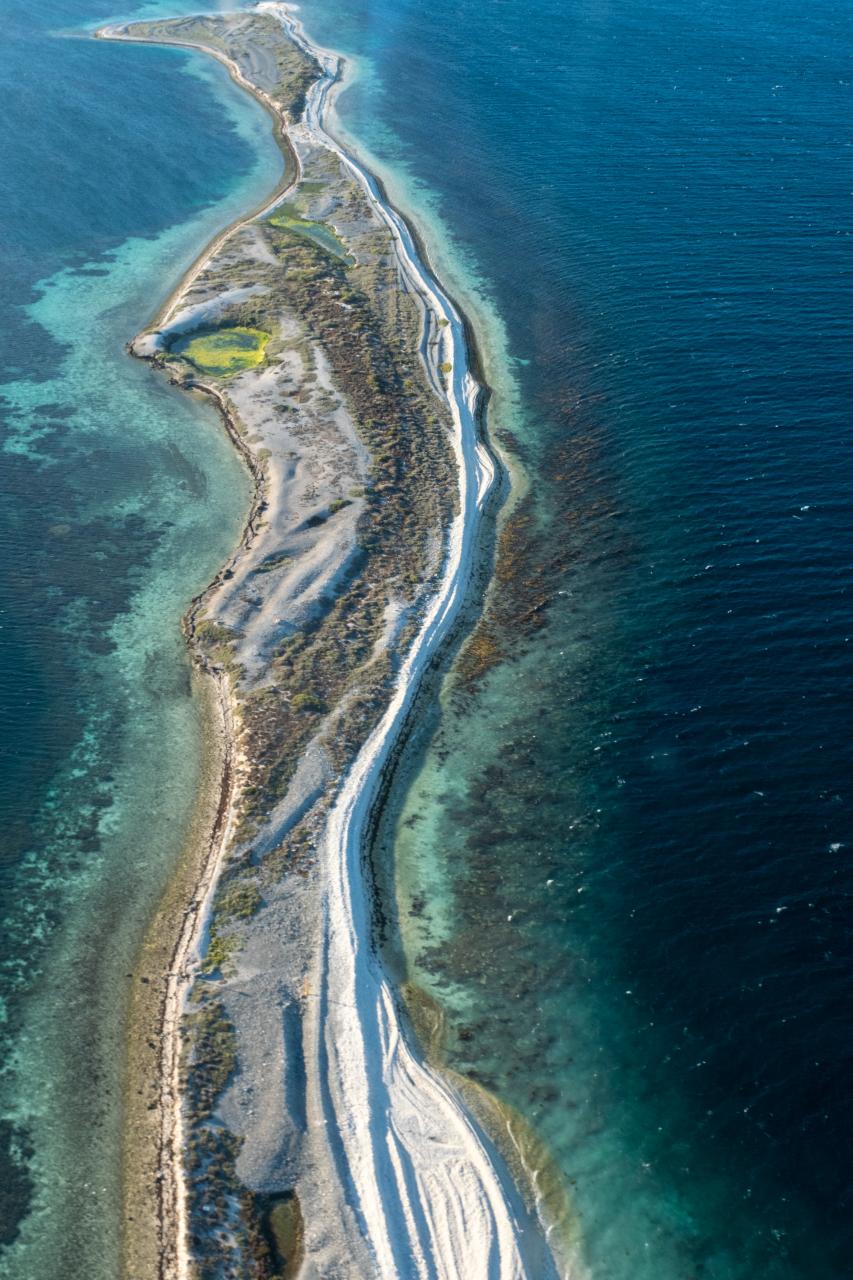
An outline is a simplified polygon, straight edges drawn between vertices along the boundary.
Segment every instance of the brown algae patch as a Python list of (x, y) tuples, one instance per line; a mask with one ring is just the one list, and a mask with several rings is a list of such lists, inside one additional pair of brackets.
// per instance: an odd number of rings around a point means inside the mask
[(506, 1162), (512, 1177), (530, 1209), (542, 1222), (551, 1251), (558, 1262), (562, 1261), (568, 1270), (577, 1258), (582, 1233), (580, 1218), (573, 1205), (564, 1174), (532, 1127), (519, 1112), (478, 1083), (443, 1066), (442, 1071), (454, 1085), (468, 1108), (492, 1139)]

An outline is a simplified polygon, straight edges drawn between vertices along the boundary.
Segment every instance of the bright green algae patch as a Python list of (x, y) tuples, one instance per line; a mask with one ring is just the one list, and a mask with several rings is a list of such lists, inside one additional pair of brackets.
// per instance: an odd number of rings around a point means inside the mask
[(247, 369), (256, 367), (263, 362), (270, 335), (261, 330), (249, 327), (237, 326), (188, 335), (177, 340), (171, 348), (173, 354), (180, 355), (202, 373), (219, 377), (227, 377)]
[(354, 260), (337, 234), (325, 223), (304, 218), (293, 205), (285, 203), (278, 206), (267, 220), (273, 226), (280, 230), (287, 231), (316, 245), (335, 258), (348, 264), (353, 264)]

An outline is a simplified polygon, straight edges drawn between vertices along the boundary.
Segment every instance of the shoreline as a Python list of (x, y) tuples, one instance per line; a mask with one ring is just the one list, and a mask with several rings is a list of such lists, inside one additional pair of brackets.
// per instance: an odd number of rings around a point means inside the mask
[[(147, 1136), (156, 1143), (155, 1180), (158, 1280), (189, 1275), (189, 1260), (186, 1254), (187, 1216), (182, 1154), (184, 1133), (181, 1079), (181, 1023), (187, 996), (199, 966), (191, 962), (206, 928), (222, 862), (234, 824), (234, 808), (239, 784), (240, 762), (234, 727), (235, 708), (228, 675), (211, 662), (196, 638), (196, 623), (205, 603), (254, 540), (263, 497), (262, 478), (253, 455), (243, 441), (218, 390), (199, 383), (193, 389), (213, 400), (233, 445), (253, 479), (253, 490), (239, 545), (203, 591), (194, 596), (180, 623), (192, 666), (193, 679), (204, 722), (205, 787), (196, 807), (205, 815), (196, 818), (176, 870), (146, 932), (134, 975), (145, 988), (134, 987), (127, 1047), (151, 1034), (152, 1021), (156, 1038), (157, 1074), (155, 1132)], [(138, 1229), (130, 1231), (128, 1223), (137, 1221), (128, 1211), (138, 1197), (136, 1151), (126, 1151), (123, 1159), (125, 1219), (122, 1225), (124, 1274), (133, 1275), (131, 1259), (147, 1256)], [(147, 1070), (139, 1058), (134, 1065), (129, 1051), (125, 1094), (131, 1114), (147, 1080)], [(151, 950), (166, 960), (166, 967), (154, 979), (140, 972)], [(165, 976), (165, 986), (156, 996), (153, 1009), (140, 1007), (149, 1002), (152, 987)], [(153, 1108), (148, 1102), (135, 1124), (144, 1125)], [(168, 924), (177, 924), (177, 932), (169, 933)]]
[[(227, 675), (212, 663), (196, 640), (196, 625), (201, 609), (255, 538), (262, 499), (263, 474), (236, 425), (220, 391), (198, 381), (188, 388), (213, 401), (232, 444), (252, 478), (252, 493), (239, 544), (208, 585), (192, 599), (180, 622), (193, 668), (205, 680), (203, 717), (207, 723), (204, 773), (215, 773), (198, 804), (200, 810), (213, 810), (192, 833), (145, 935), (134, 974), (149, 990), (150, 978), (139, 973), (142, 959), (150, 948), (163, 953), (164, 915), (173, 908), (177, 882), (185, 880), (188, 864), (195, 866), (190, 885), (184, 888), (179, 930), (169, 951), (165, 990), (155, 999), (158, 1073), (155, 1176), (158, 1280), (189, 1277), (186, 1196), (182, 1152), (184, 1126), (181, 1086), (181, 1022), (187, 996), (198, 969), (189, 962), (205, 931), (221, 864), (234, 823), (237, 744), (233, 728), (235, 709)], [(235, 61), (210, 46), (176, 40), (156, 42), (124, 33), (121, 26), (106, 25), (93, 32), (94, 38), (142, 45), (160, 44), (209, 55), (226, 68), (233, 83), (260, 103), (273, 121), (273, 135), (284, 161), (284, 174), (267, 198), (214, 235), (166, 298), (142, 333), (147, 336), (167, 323), (206, 266), (234, 235), (281, 202), (300, 180), (300, 160), (288, 137), (286, 115), (271, 98), (242, 75)], [(121, 1162), (125, 1170), (122, 1272), (131, 1275), (129, 1254), (145, 1251), (128, 1245), (128, 1237), (140, 1235), (127, 1227), (137, 1216), (127, 1213), (131, 1182), (137, 1194), (134, 1153), (126, 1153)], [(149, 1011), (139, 1011), (140, 996), (134, 988), (128, 1041), (142, 1040), (152, 1017)], [(147, 1078), (143, 1070), (129, 1067), (124, 1096), (141, 1095)], [(136, 337), (127, 343), (128, 354), (150, 361), (151, 355), (136, 349)], [(205, 852), (198, 858), (199, 844)]]
[[(400, 260), (430, 310), (449, 327), (453, 380), (445, 395), (455, 423), (460, 511), (450, 535), (451, 550), (422, 628), (411, 645), (386, 713), (359, 753), (329, 813), (328, 838), (334, 872), (321, 979), (324, 999), (317, 999), (318, 1021), (335, 1021), (334, 1031), (316, 1025), (315, 1065), (319, 1072), (337, 1057), (337, 1105), (326, 1106), (329, 1130), (336, 1118), (341, 1138), (353, 1127), (349, 1168), (361, 1178), (359, 1197), (383, 1275), (407, 1274), (399, 1260), (410, 1257), (426, 1231), (432, 1235), (434, 1252), (429, 1260), (437, 1277), (473, 1276), (488, 1251), (490, 1276), (529, 1276), (520, 1194), (491, 1137), (447, 1074), (430, 1065), (426, 1053), (412, 1046), (401, 1015), (402, 993), (395, 993), (372, 941), (372, 905), (362, 863), (377, 820), (379, 803), (406, 738), (424, 680), (454, 636), (477, 565), (477, 535), (490, 498), (497, 493), (501, 466), (486, 443), (482, 426), (489, 390), (475, 379), (482, 363), (478, 347), (468, 345), (474, 329), (431, 272), (425, 249), (403, 217), (387, 201), (378, 179), (325, 128), (324, 109), (341, 83), (341, 56), (312, 44), (288, 4), (261, 3), (260, 10), (278, 12), (291, 37), (319, 62), (325, 77), (310, 89), (302, 122), (311, 123), (358, 177), (395, 239)], [(428, 1187), (418, 1161), (429, 1160), (427, 1145), (444, 1123), (443, 1137), (454, 1131), (481, 1183), (462, 1211), (488, 1221), (494, 1230), (472, 1241), (451, 1197), (465, 1194), (461, 1186), (444, 1187), (445, 1203)], [(377, 1103), (391, 1113), (396, 1149), (389, 1163), (370, 1128)], [(404, 1093), (408, 1124), (417, 1115), (418, 1141), (408, 1152), (392, 1116)], [(395, 1180), (407, 1223), (395, 1222), (384, 1212), (382, 1179)], [(538, 1260), (537, 1275), (557, 1274), (550, 1251)], [(354, 1074), (352, 1050), (365, 1047), (368, 1034), (374, 1041)], [(419, 1194), (429, 1202), (428, 1220), (420, 1222)], [(360, 1001), (369, 1006), (369, 1023), (359, 1008)], [(353, 1036), (352, 1011), (360, 1025)], [(356, 1133), (360, 1108), (363, 1132)], [(437, 1232), (434, 1219), (445, 1213)]]
[[(431, 1205), (441, 1216), (440, 1234), (452, 1257), (432, 1253), (435, 1276), (470, 1275), (484, 1240), (470, 1240), (469, 1218), (491, 1223), (495, 1276), (530, 1276), (521, 1242), (523, 1211), (518, 1191), (489, 1137), (448, 1080), (411, 1046), (399, 1019), (402, 996), (393, 991), (372, 943), (370, 891), (364, 883), (362, 862), (381, 798), (403, 745), (424, 681), (458, 628), (476, 564), (481, 519), (506, 474), (482, 438), (488, 389), (476, 379), (483, 369), (471, 324), (433, 277), (425, 245), (387, 201), (380, 182), (324, 129), (324, 111), (340, 82), (341, 58), (310, 43), (286, 5), (260, 4), (258, 10), (278, 18), (292, 40), (320, 65), (321, 75), (309, 88), (300, 125), (314, 132), (356, 177), (376, 212), (391, 232), (400, 266), (420, 298), (426, 325), (437, 320), (432, 353), (426, 326), (420, 352), (436, 391), (441, 388), (453, 419), (459, 511), (451, 522), (443, 568), (381, 720), (359, 751), (333, 801), (325, 841), (331, 875), (325, 902), (325, 940), (313, 998), (311, 1089), (333, 1146), (332, 1159), (348, 1163), (366, 1233), (383, 1275), (396, 1275), (415, 1238), (424, 1247), (422, 1209), (409, 1184), (420, 1179), (425, 1134), (408, 1151), (400, 1140), (390, 1163), (373, 1131), (377, 1104), (388, 1112), (403, 1105), (408, 1124), (416, 1114), (431, 1129), (442, 1125), (464, 1152), (476, 1187), (445, 1187), (444, 1202)], [(186, 387), (213, 398), (233, 443), (251, 471), (256, 488), (239, 548), (184, 615), (183, 628), (195, 666), (213, 678), (222, 763), (217, 805), (199, 878), (172, 954), (161, 1022), (158, 1171), (159, 1277), (185, 1277), (189, 1274), (180, 1063), (180, 1025), (223, 856), (233, 829), (239, 784), (234, 727), (235, 705), (228, 676), (209, 661), (195, 641), (195, 624), (204, 603), (253, 542), (264, 477), (218, 389), (194, 380)], [(232, 236), (281, 202), (299, 178), (299, 157), (286, 135), (288, 120), (271, 98), (244, 77), (234, 61), (202, 42), (155, 41), (210, 54), (227, 67), (233, 81), (259, 99), (274, 119), (277, 142), (295, 166), (260, 208), (234, 221), (207, 245), (155, 316), (156, 328), (167, 324), (201, 272)], [(133, 355), (156, 361), (156, 332), (149, 329), (128, 345)], [(103, 27), (97, 36), (140, 43), (156, 42)], [(400, 1201), (397, 1222), (384, 1205), (391, 1185)], [(469, 1196), (466, 1207), (449, 1203), (461, 1194)]]
[(215, 234), (194, 260), (173, 290), (167, 296), (143, 331), (146, 335), (157, 331), (167, 323), (189, 289), (211, 260), (233, 235), (277, 206), (301, 179), (299, 158), (289, 139), (286, 113), (261, 89), (244, 76), (234, 60), (212, 46), (173, 39), (153, 40), (126, 34), (123, 24), (114, 26), (107, 24), (93, 32), (93, 38), (118, 42), (170, 47), (192, 52), (203, 52), (225, 67), (233, 83), (257, 101), (271, 118), (273, 137), (284, 159), (284, 171), (280, 180), (266, 198), (245, 215), (241, 215)]
[[(188, 1223), (186, 1184), (183, 1174), (183, 1152), (185, 1133), (181, 1079), (181, 1024), (187, 998), (198, 969), (198, 952), (209, 918), (222, 864), (236, 821), (235, 807), (240, 785), (240, 755), (234, 727), (236, 707), (228, 673), (213, 664), (197, 641), (196, 628), (201, 609), (256, 538), (258, 517), (263, 501), (263, 476), (250, 449), (246, 445), (220, 392), (205, 383), (195, 383), (190, 389), (211, 398), (219, 411), (229, 438), (252, 476), (253, 492), (239, 545), (204, 591), (195, 596), (181, 621), (182, 630), (194, 666), (211, 681), (214, 731), (218, 739), (220, 764), (216, 807), (193, 897), (171, 957), (163, 1006), (160, 1059), (161, 1091), (158, 1198), (158, 1223), (160, 1227), (160, 1272), (164, 1280), (172, 1274), (182, 1277), (190, 1275), (190, 1261), (187, 1249)], [(235, 232), (244, 223), (237, 221), (232, 228)]]

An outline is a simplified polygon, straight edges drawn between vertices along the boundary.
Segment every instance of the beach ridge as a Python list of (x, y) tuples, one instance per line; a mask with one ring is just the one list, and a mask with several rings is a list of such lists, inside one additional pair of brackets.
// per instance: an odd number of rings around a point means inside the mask
[[(163, 1007), (161, 1064), (158, 1276), (183, 1279), (191, 1274), (190, 1219), (185, 1177), (186, 1083), (182, 1076), (181, 1024), (188, 997), (203, 968), (203, 942), (229, 845), (254, 844), (242, 870), (253, 876), (259, 847), (284, 848), (305, 805), (290, 798), (302, 765), (292, 767), (273, 834), (266, 815), (238, 811), (252, 773), (245, 760), (246, 702), (235, 699), (235, 681), (262, 680), (271, 654), (271, 611), (261, 602), (262, 624), (234, 627), (236, 590), (275, 559), (258, 547), (276, 520), (276, 473), (249, 436), (263, 419), (258, 388), (266, 373), (243, 373), (226, 387), (185, 370), (176, 377), (175, 340), (222, 319), (222, 308), (251, 307), (260, 286), (253, 282), (217, 292), (208, 280), (222, 259), (234, 274), (236, 240), (264, 261), (255, 233), (258, 219), (274, 212), (302, 178), (301, 154), (331, 153), (389, 234), (398, 275), (420, 318), (419, 353), (431, 395), (443, 400), (451, 431), (438, 450), (451, 451), (455, 490), (450, 508), (438, 488), (444, 550), (409, 593), (410, 604), (386, 603), (399, 619), (386, 631), (387, 653), (373, 697), (374, 721), (353, 743), (313, 827), (319, 892), (310, 962), (306, 964), (300, 999), (306, 1119), (299, 1147), (308, 1183), (338, 1178), (323, 1207), (339, 1229), (339, 1244), (382, 1276), (509, 1277), (557, 1274), (549, 1252), (498, 1150), (450, 1082), (415, 1050), (401, 1021), (398, 1001), (371, 943), (371, 903), (362, 860), (377, 797), (423, 680), (457, 625), (475, 563), (480, 518), (495, 489), (499, 469), (482, 436), (483, 389), (472, 373), (467, 322), (430, 273), (418, 242), (371, 174), (329, 134), (325, 124), (340, 78), (340, 58), (311, 44), (288, 5), (260, 4), (254, 12), (274, 19), (319, 71), (307, 88), (302, 114), (294, 121), (268, 91), (250, 81), (234, 58), (205, 42), (104, 28), (104, 37), (170, 43), (211, 53), (270, 113), (292, 171), (263, 206), (222, 231), (195, 262), (149, 329), (131, 344), (132, 353), (164, 366), (185, 389), (211, 397), (254, 478), (254, 497), (240, 549), (186, 614), (185, 631), (197, 662), (216, 682), (223, 768), (213, 832), (193, 903), (175, 951)], [(354, 555), (323, 567), (329, 591), (354, 572)], [(316, 735), (309, 740), (302, 762), (323, 743)], [(259, 946), (248, 922), (242, 946)], [(310, 551), (317, 558), (330, 556), (328, 542)], [(337, 499), (338, 509), (359, 503)], [(312, 368), (324, 372), (315, 352)]]

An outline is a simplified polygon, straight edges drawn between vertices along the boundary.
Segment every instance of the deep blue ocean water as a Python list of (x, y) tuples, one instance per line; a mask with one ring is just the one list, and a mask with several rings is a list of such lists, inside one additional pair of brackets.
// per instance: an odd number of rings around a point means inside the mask
[[(493, 423), (517, 436), (531, 486), (517, 605), (545, 601), (539, 630), (516, 635), (512, 658), (464, 696), (448, 687), (436, 735), (407, 796), (397, 847), (400, 900), (412, 973), (450, 1010), (449, 1058), (522, 1111), (549, 1146), (572, 1194), (578, 1272), (618, 1280), (845, 1278), (851, 1270), (851, 1038), (851, 460), (851, 20), (842, 4), (663, 0), (469, 0), (425, 6), (412, 0), (309, 0), (302, 11), (312, 35), (358, 58), (359, 79), (339, 104), (343, 126), (380, 161), (393, 193), (420, 217), (436, 262), (477, 319), (495, 397)], [(241, 514), (240, 472), (210, 415), (174, 396), (121, 350), (208, 233), (272, 182), (275, 160), (264, 122), (211, 74), (174, 52), (112, 48), (46, 34), (112, 16), (99, 0), (13, 7), (0, 57), (10, 110), (2, 171), (3, 364), (8, 363), (2, 519), (3, 880), (2, 976), (9, 1014), (1, 1211), (8, 1275), (114, 1276), (117, 1055), (125, 962), (189, 823), (201, 735), (177, 628), (181, 608), (229, 548)]]
[(613, 1277), (842, 1277), (851, 1273), (851, 1093), (851, 745), (853, 516), (850, 66), (853, 41), (849, 10), (839, 3), (540, 0), (535, 3), (313, 3), (302, 6), (312, 33), (361, 57), (361, 78), (340, 104), (344, 126), (387, 165), (393, 189), (427, 215), (440, 263), (480, 314), (490, 373), (500, 388), (493, 421), (519, 435), (534, 493), (527, 560), (530, 601), (547, 597), (544, 626), (471, 696), (447, 693), (437, 737), (408, 798), (397, 847), (400, 894), (414, 974), (453, 1012), (449, 1056), (531, 1117), (571, 1182), (580, 1256), (594, 1275)]

